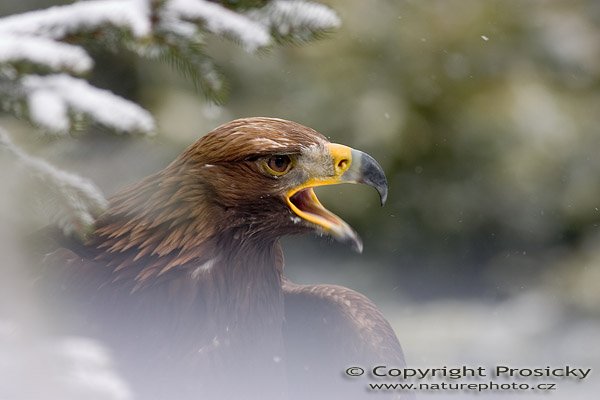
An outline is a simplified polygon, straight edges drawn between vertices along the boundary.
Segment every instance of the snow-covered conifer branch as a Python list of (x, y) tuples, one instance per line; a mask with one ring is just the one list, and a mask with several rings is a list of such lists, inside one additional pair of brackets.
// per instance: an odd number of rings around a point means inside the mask
[(152, 133), (155, 128), (152, 115), (136, 104), (113, 94), (109, 91), (96, 88), (85, 81), (65, 74), (43, 76), (35, 75), (26, 76), (22, 80), (22, 86), (26, 94), (31, 119), (40, 126), (53, 131), (66, 131), (69, 127), (69, 113), (72, 112), (84, 114), (92, 120), (102, 124), (119, 132), (135, 132)]
[(270, 29), (271, 33), (279, 40), (306, 41), (313, 39), (319, 35), (333, 30), (339, 27), (341, 23), (340, 19), (334, 11), (328, 7), (318, 3), (300, 0), (276, 0), (269, 3), (264, 7), (260, 9), (250, 11), (248, 15)]
[[(86, 116), (88, 120), (99, 123), (118, 132), (132, 132), (153, 133), (155, 126), (152, 116), (136, 104), (106, 91), (95, 88), (83, 80), (70, 77), (64, 73), (80, 75), (89, 71), (93, 65), (93, 61), (84, 48), (73, 43), (84, 40), (86, 36), (109, 31), (127, 32), (134, 38), (148, 37), (151, 33), (150, 6), (148, 0), (93, 0), (0, 18), (0, 94), (3, 98), (3, 108), (8, 111), (18, 111), (19, 116), (28, 117), (33, 124), (53, 133), (64, 133), (71, 130), (79, 116)], [(57, 75), (39, 75), (56, 72), (63, 73)], [(59, 41), (67, 38), (69, 44)], [(126, 40), (123, 36), (123, 48)]]
[(68, 5), (51, 7), (47, 9), (29, 12), (0, 19), (0, 34), (11, 34), (25, 36), (40, 36), (55, 39), (62, 39), (69, 35), (75, 35), (85, 32), (90, 32), (108, 25), (121, 28), (130, 31), (133, 36), (142, 37), (151, 33), (150, 10), (147, 0), (94, 0), (92, 1), (83, 1)]
[(0, 151), (13, 157), (19, 165), (23, 167), (38, 184), (37, 188), (41, 190), (44, 195), (43, 202), (44, 208), (49, 209), (52, 221), (67, 233), (83, 233), (94, 223), (94, 217), (107, 207), (107, 202), (98, 188), (90, 181), (77, 175), (61, 170), (41, 159), (32, 156), (26, 153), (12, 142), (6, 132), (0, 127)]
[(166, 12), (174, 14), (177, 19), (191, 21), (199, 23), (209, 32), (219, 35), (223, 35), (239, 42), (246, 50), (251, 52), (271, 44), (271, 36), (267, 27), (241, 14), (232, 11), (218, 4), (202, 0), (172, 0), (167, 3)]
[(48, 70), (53, 71), (64, 71), (76, 74), (81, 74), (89, 71), (93, 65), (93, 60), (89, 56), (81, 47), (68, 44), (41, 37), (27, 36), (21, 36), (13, 34), (0, 34), (0, 65), (5, 64), (12, 64), (27, 63), (44, 67)]

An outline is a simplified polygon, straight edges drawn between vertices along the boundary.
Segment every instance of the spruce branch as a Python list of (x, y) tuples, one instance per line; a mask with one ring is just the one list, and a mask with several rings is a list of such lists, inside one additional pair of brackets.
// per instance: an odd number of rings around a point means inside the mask
[(165, 12), (180, 20), (193, 22), (200, 25), (203, 30), (217, 35), (221, 35), (239, 43), (247, 51), (252, 52), (268, 46), (273, 43), (267, 27), (260, 23), (254, 21), (248, 17), (230, 10), (218, 4), (202, 0), (172, 0), (167, 3)]
[[(151, 114), (133, 102), (124, 99), (106, 90), (96, 88), (83, 79), (75, 78), (65, 74), (43, 76), (33, 75), (24, 77), (21, 81), (29, 106), (31, 120), (40, 126), (52, 131), (66, 131), (70, 126), (71, 114), (82, 114), (99, 123), (118, 132), (137, 132), (151, 134), (155, 129), (154, 121)], [(53, 112), (48, 112), (46, 107), (53, 107)]]
[(160, 51), (160, 59), (169, 64), (184, 77), (192, 82), (197, 91), (204, 93), (207, 98), (219, 104), (223, 103), (228, 92), (228, 87), (222, 74), (209, 56), (203, 50), (201, 43), (195, 42), (184, 42), (175, 40), (171, 44), (163, 45)]
[(269, 28), (271, 35), (279, 42), (283, 42), (304, 43), (321, 37), (325, 34), (337, 29), (341, 23), (340, 19), (334, 11), (328, 7), (318, 3), (300, 0), (274, 0), (261, 8), (248, 12), (248, 16)]
[(64, 39), (71, 35), (80, 35), (85, 32), (92, 33), (104, 27), (115, 27), (129, 30), (134, 37), (142, 37), (151, 34), (151, 27), (149, 15), (150, 9), (146, 0), (94, 0), (77, 2), (73, 4), (52, 7), (47, 9), (34, 11), (7, 17), (0, 19), (0, 34), (10, 34), (24, 36), (39, 36), (59, 40)]
[(52, 221), (58, 225), (65, 233), (84, 234), (94, 222), (94, 218), (107, 207), (107, 202), (98, 188), (89, 180), (58, 168), (41, 159), (28, 154), (11, 141), (7, 132), (0, 126), (0, 153), (6, 154), (12, 157), (29, 175), (43, 195), (43, 207), (47, 209)]
[(80, 47), (42, 37), (26, 36), (21, 36), (13, 34), (0, 34), (0, 68), (13, 64), (20, 71), (25, 70), (23, 64), (29, 64), (30, 68), (35, 71), (36, 66), (42, 72), (67, 72), (73, 74), (79, 75), (89, 71), (93, 65), (93, 59)]

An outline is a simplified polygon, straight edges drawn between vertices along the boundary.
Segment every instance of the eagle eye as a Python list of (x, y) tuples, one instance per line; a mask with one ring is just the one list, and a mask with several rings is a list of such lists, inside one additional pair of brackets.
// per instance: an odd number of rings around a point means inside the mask
[(274, 155), (267, 159), (264, 165), (268, 173), (275, 176), (280, 176), (286, 174), (291, 168), (292, 164), (292, 160), (290, 156), (286, 155)]

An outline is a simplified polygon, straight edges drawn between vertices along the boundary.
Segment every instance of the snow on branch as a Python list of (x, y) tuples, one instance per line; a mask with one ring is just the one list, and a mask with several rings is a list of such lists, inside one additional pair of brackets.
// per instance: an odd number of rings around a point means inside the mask
[(136, 104), (120, 97), (106, 90), (96, 88), (85, 81), (65, 74), (43, 76), (35, 75), (26, 76), (22, 80), (22, 86), (26, 94), (31, 120), (40, 126), (54, 132), (67, 131), (70, 125), (69, 111), (87, 115), (93, 120), (120, 132), (132, 132), (153, 133), (155, 128), (154, 121), (151, 114)]
[(202, 0), (172, 0), (167, 3), (166, 12), (174, 14), (179, 19), (201, 23), (206, 30), (215, 34), (221, 34), (239, 42), (246, 50), (251, 52), (271, 44), (271, 36), (267, 28), (261, 24), (254, 21), (243, 15), (230, 10), (218, 4)]
[(0, 37), (0, 64), (11, 63), (28, 63), (43, 66), (52, 71), (68, 71), (77, 74), (81, 74), (90, 70), (93, 65), (93, 61), (85, 51), (80, 47), (40, 37), (19, 36), (10, 34), (2, 34)]
[(49, 208), (52, 220), (66, 233), (83, 233), (94, 223), (94, 216), (106, 208), (107, 202), (98, 188), (90, 181), (77, 175), (58, 169), (45, 161), (27, 154), (13, 143), (6, 132), (0, 127), (0, 151), (7, 153), (13, 157), (38, 183), (45, 196), (43, 200), (45, 207)]
[(279, 38), (304, 41), (309, 40), (321, 33), (333, 30), (339, 27), (341, 22), (337, 14), (330, 8), (321, 4), (317, 3), (299, 0), (276, 0), (269, 3), (263, 8), (251, 11), (248, 15), (271, 29), (272, 33)]
[(70, 34), (75, 34), (84, 31), (91, 31), (106, 25), (116, 26), (130, 31), (136, 38), (151, 34), (151, 29), (149, 4), (146, 0), (96, 0), (94, 1), (85, 1), (63, 6), (57, 6), (45, 9), (7, 17), (0, 19), (0, 35), (6, 33), (30, 36), (42, 36), (55, 39), (61, 39)]

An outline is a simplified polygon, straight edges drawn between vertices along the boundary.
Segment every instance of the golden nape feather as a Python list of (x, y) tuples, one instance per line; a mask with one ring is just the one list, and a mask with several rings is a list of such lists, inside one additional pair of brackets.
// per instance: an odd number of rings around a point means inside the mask
[(284, 277), (283, 258), (279, 241), (281, 236), (311, 232), (328, 235), (360, 251), (363, 247), (358, 235), (347, 223), (321, 205), (312, 188), (342, 183), (364, 183), (377, 189), (384, 203), (388, 187), (381, 167), (371, 156), (346, 146), (330, 143), (322, 134), (296, 123), (275, 118), (246, 118), (222, 125), (195, 142), (167, 167), (114, 195), (106, 212), (98, 218), (93, 233), (84, 241), (58, 235), (58, 230), (50, 230), (55, 246), (34, 278), (47, 303), (57, 307), (61, 330), (99, 338), (112, 348), (120, 369), (140, 399), (292, 399), (371, 398), (364, 384), (343, 379), (343, 371), (350, 365), (386, 364), (402, 367), (404, 363), (400, 345), (390, 326), (375, 305), (364, 296), (340, 286), (293, 284)]

